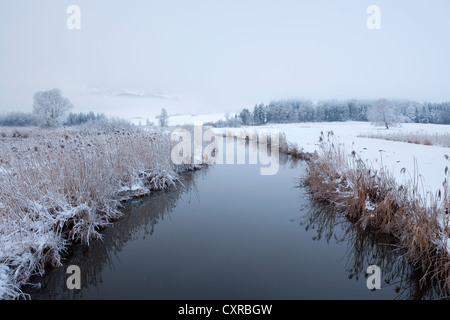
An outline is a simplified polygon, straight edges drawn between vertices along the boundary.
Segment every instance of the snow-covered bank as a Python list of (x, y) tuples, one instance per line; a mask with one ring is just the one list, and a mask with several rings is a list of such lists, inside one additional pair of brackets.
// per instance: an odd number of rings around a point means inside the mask
[(433, 197), (425, 197), (419, 191), (420, 182), (412, 181), (401, 187), (389, 170), (375, 169), (368, 165), (354, 151), (349, 155), (343, 145), (335, 141), (334, 134), (322, 135), (322, 142), (318, 153), (310, 161), (305, 183), (308, 187), (311, 199), (334, 212), (338, 212), (369, 233), (388, 235), (391, 239), (389, 243), (394, 244), (401, 254), (420, 274), (420, 286), (426, 283), (436, 285), (440, 296), (445, 297), (450, 294), (450, 271), (448, 267), (450, 260), (450, 255), (448, 244), (450, 239), (448, 210), (450, 203), (450, 190), (447, 185), (442, 193)]
[[(197, 115), (185, 114), (170, 115), (168, 119), (168, 126), (178, 126), (199, 124), (203, 124), (209, 122), (214, 122), (220, 120), (225, 120), (225, 113), (212, 113), (210, 114), (201, 114)], [(129, 118), (128, 120), (137, 126), (144, 126), (147, 124), (147, 120), (154, 125), (158, 127), (159, 119), (155, 116), (148, 116), (150, 117), (145, 117)]]
[(168, 131), (155, 128), (151, 130), (129, 130), (118, 129), (112, 132), (90, 131), (75, 129), (44, 130), (33, 128), (23, 128), (22, 131), (27, 131), (27, 138), (0, 138), (0, 261), (0, 299), (16, 298), (21, 295), (20, 287), (26, 283), (31, 275), (44, 273), (46, 268), (60, 266), (63, 252), (71, 242), (88, 243), (92, 240), (101, 238), (100, 229), (121, 216), (120, 201), (131, 195), (147, 194), (153, 190), (163, 189), (174, 184), (179, 172), (190, 169), (189, 165), (175, 166), (171, 160), (172, 142)]
[[(445, 125), (423, 124), (403, 124), (399, 127), (393, 127), (388, 130), (382, 127), (376, 127), (367, 122), (327, 122), (323, 123), (304, 123), (282, 124), (273, 124), (257, 127), (244, 127), (244, 130), (277, 129), (286, 134), (287, 141), (295, 143), (306, 152), (313, 152), (318, 151), (321, 132), (325, 133), (332, 131), (339, 142), (344, 145), (349, 155), (353, 150), (366, 162), (376, 168), (386, 167), (393, 175), (399, 184), (405, 184), (417, 174), (423, 182), (423, 192), (429, 191), (435, 194), (442, 186), (445, 176), (445, 170), (450, 164), (445, 155), (450, 155), (450, 151), (447, 147), (412, 144), (404, 142), (391, 141), (357, 137), (361, 134), (374, 133), (414, 132), (448, 134), (450, 127)], [(217, 132), (222, 132), (226, 130), (240, 130), (229, 128), (225, 129), (213, 129)]]
[[(216, 129), (216, 133), (244, 137), (252, 135), (252, 131), (276, 129), (285, 134), (286, 139), (294, 150), (293, 143), (305, 153), (314, 153), (310, 160), (308, 173), (305, 182), (309, 189), (312, 199), (342, 214), (364, 229), (370, 232), (387, 234), (395, 239), (396, 244), (402, 251), (409, 262), (423, 274), (421, 281), (430, 281), (439, 286), (442, 295), (446, 296), (450, 291), (450, 224), (448, 212), (450, 205), (450, 178), (448, 148), (444, 147), (423, 145), (358, 137), (361, 133), (388, 131), (374, 127), (367, 123), (345, 122), (347, 123), (312, 123), (268, 125), (260, 127), (249, 127), (241, 129)], [(447, 133), (447, 126), (406, 124), (388, 132), (407, 132)], [(242, 130), (248, 131), (242, 135)]]

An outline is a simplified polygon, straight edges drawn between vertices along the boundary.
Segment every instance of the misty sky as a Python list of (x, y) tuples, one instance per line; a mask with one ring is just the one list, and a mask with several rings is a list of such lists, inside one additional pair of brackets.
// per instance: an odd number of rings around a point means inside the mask
[[(208, 113), (234, 111), (259, 103), (284, 98), (301, 98), (313, 100), (336, 98), (405, 98), (435, 102), (450, 101), (450, 32), (450, 1), (310, 0), (275, 1), (259, 0), (166, 0), (162, 1), (140, 0), (0, 0), (0, 112), (31, 111), (34, 92), (58, 87), (74, 104), (74, 112), (92, 111), (127, 117), (157, 115), (163, 106), (171, 113)], [(381, 30), (369, 30), (366, 25), (368, 5), (378, 5), (381, 9)], [(81, 30), (69, 30), (66, 26), (68, 5), (78, 5), (81, 10)]]

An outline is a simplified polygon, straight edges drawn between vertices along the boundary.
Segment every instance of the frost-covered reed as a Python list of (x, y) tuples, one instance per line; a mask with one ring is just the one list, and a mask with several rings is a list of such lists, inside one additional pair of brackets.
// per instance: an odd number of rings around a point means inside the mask
[(392, 141), (397, 141), (410, 143), (414, 144), (431, 145), (441, 146), (446, 147), (450, 147), (450, 134), (442, 133), (429, 133), (418, 131), (416, 132), (405, 132), (383, 133), (373, 133), (361, 134), (357, 136), (360, 137), (376, 139), (382, 139)]
[(382, 167), (376, 168), (370, 164), (361, 160), (355, 152), (348, 154), (344, 146), (335, 139), (331, 131), (326, 135), (322, 134), (320, 149), (317, 155), (311, 159), (307, 177), (305, 182), (315, 200), (343, 213), (348, 219), (356, 223), (367, 231), (391, 235), (395, 238), (399, 247), (412, 265), (423, 273), (422, 284), (432, 282), (440, 287), (445, 297), (450, 291), (450, 228), (449, 224), (450, 188), (448, 183), (450, 175), (447, 167), (444, 172), (442, 188), (434, 194), (425, 191), (421, 184), (418, 172), (414, 172), (408, 183), (399, 186), (389, 171)]
[(19, 290), (33, 274), (43, 274), (47, 268), (60, 266), (63, 252), (71, 242), (87, 243), (102, 237), (100, 230), (114, 220), (120, 218), (120, 200), (130, 195), (148, 194), (152, 190), (163, 189), (175, 183), (180, 170), (189, 169), (188, 166), (178, 167), (173, 165), (170, 157), (172, 144), (169, 133), (156, 128), (151, 131), (122, 129), (112, 130), (61, 129), (57, 130), (49, 130), (22, 128), (19, 130), (4, 130), (0, 142), (0, 299), (16, 298), (24, 294)]

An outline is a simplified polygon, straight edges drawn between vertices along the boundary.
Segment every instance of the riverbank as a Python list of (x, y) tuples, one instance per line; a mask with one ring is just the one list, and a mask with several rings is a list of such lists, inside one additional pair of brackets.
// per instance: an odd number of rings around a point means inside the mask
[[(385, 238), (373, 236), (352, 224), (340, 215), (319, 214), (318, 205), (311, 201), (306, 187), (298, 183), (306, 174), (307, 164), (280, 153), (280, 168), (276, 175), (261, 176), (258, 164), (217, 165), (182, 175), (176, 188), (152, 193), (150, 197), (128, 202), (124, 217), (103, 231), (104, 241), (95, 241), (89, 246), (77, 246), (71, 258), (64, 261), (64, 267), (51, 270), (44, 278), (36, 277), (30, 281), (40, 285), (40, 289), (28, 291), (32, 300), (49, 300), (143, 299), (147, 300), (176, 299), (349, 299), (410, 299), (420, 296), (429, 297), (428, 291), (419, 294), (415, 276), (397, 253), (387, 246)], [(382, 290), (370, 291), (365, 284), (365, 273), (368, 263), (382, 267)], [(81, 271), (81, 290), (68, 290), (65, 284), (68, 276), (65, 271), (68, 265), (78, 265)], [(250, 142), (245, 144), (248, 155), (259, 152)], [(239, 142), (229, 141), (227, 151)]]
[[(326, 136), (322, 135), (322, 141), (317, 156), (311, 159), (305, 183), (308, 187), (311, 195), (314, 200), (338, 212), (363, 229), (371, 232), (392, 236), (399, 251), (403, 252), (408, 262), (424, 275), (420, 280), (420, 286), (435, 285), (440, 289), (440, 296), (447, 297), (450, 291), (450, 257), (448, 244), (450, 235), (448, 210), (450, 203), (448, 183), (443, 185), (444, 191), (433, 195), (422, 196), (418, 174), (406, 185), (398, 185), (392, 174), (388, 170), (375, 168), (367, 165), (354, 151), (349, 155), (335, 138), (332, 132), (328, 132)], [(446, 176), (447, 182), (449, 177), (447, 171)]]
[[(179, 173), (194, 168), (190, 166), (174, 166), (170, 158), (174, 143), (170, 140), (170, 130), (153, 129), (149, 130), (86, 131), (82, 130), (38, 130), (24, 129), (8, 132), (0, 140), (0, 248), (0, 292), (3, 299), (25, 297), (20, 288), (34, 274), (41, 275), (50, 268), (60, 266), (66, 249), (73, 243), (88, 243), (103, 236), (100, 230), (121, 217), (121, 200), (133, 197), (147, 196), (154, 190), (164, 189), (175, 184)], [(415, 168), (411, 178), (399, 183), (399, 176), (386, 165), (385, 158), (371, 163), (354, 143), (348, 144), (351, 135), (337, 137), (334, 131), (326, 131), (327, 124), (289, 124), (287, 132), (274, 126), (268, 127), (281, 131), (279, 144), (280, 152), (309, 162), (309, 169), (305, 181), (314, 200), (340, 213), (364, 230), (392, 236), (411, 264), (419, 269), (424, 276), (421, 280), (424, 285), (430, 280), (442, 288), (441, 296), (446, 296), (449, 286), (449, 229), (448, 225), (449, 189), (445, 183), (436, 193), (426, 192), (423, 182), (437, 169), (424, 171), (428, 174), (423, 179), (422, 172)], [(228, 134), (244, 140), (258, 138), (252, 131), (259, 128), (232, 129)], [(420, 148), (434, 148), (434, 146), (403, 144), (418, 148), (413, 154), (400, 154), (398, 159), (415, 156), (420, 165), (428, 155), (421, 157)], [(358, 123), (336, 124), (336, 131), (350, 132), (352, 127), (364, 127)], [(391, 148), (391, 143), (402, 143), (381, 140), (387, 156), (404, 147)], [(303, 135), (304, 131), (321, 132), (315, 139), (311, 135)], [(450, 180), (448, 168), (440, 178)], [(435, 153), (448, 152), (441, 147), (436, 147)], [(373, 153), (374, 145), (366, 145), (365, 149)], [(353, 138), (360, 132), (353, 130)], [(405, 178), (406, 167), (402, 173)]]
[(5, 130), (0, 141), (0, 299), (11, 299), (25, 296), (20, 289), (33, 274), (43, 275), (47, 269), (60, 266), (65, 250), (73, 243), (89, 243), (94, 240), (103, 238), (100, 230), (121, 217), (121, 200), (148, 194), (154, 190), (164, 189), (174, 184), (180, 172), (192, 169), (189, 165), (175, 166), (171, 160), (172, 143), (170, 137), (170, 131), (156, 128), (149, 130), (137, 130), (121, 129), (105, 131), (101, 130), (71, 129), (47, 130), (31, 128)]
[[(220, 131), (227, 130), (229, 135), (235, 130), (245, 131), (247, 136), (251, 136), (253, 131), (278, 129), (286, 139), (280, 145), (280, 151), (309, 161), (309, 169), (305, 182), (313, 199), (318, 202), (338, 211), (363, 229), (391, 236), (395, 239), (400, 250), (404, 252), (408, 261), (424, 275), (420, 282), (425, 285), (429, 281), (441, 287), (441, 296), (447, 296), (450, 289), (450, 256), (449, 223), (450, 191), (448, 183), (450, 179), (448, 148), (440, 146), (421, 145), (395, 141), (377, 140), (361, 137), (361, 132), (386, 132), (367, 123), (309, 123), (270, 125), (237, 129), (217, 129)], [(445, 133), (448, 126), (405, 124), (388, 132), (402, 132), (406, 135), (413, 130), (424, 132)]]

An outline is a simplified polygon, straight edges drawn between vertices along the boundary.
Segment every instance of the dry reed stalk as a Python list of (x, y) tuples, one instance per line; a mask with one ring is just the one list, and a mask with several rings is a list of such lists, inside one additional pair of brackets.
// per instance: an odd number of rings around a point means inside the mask
[(415, 144), (432, 145), (436, 145), (446, 147), (450, 147), (450, 134), (442, 134), (434, 133), (434, 134), (422, 132), (408, 132), (410, 133), (402, 132), (396, 132), (394, 133), (384, 133), (386, 134), (379, 133), (375, 133), (361, 134), (357, 136), (360, 137), (376, 139), (382, 139), (392, 141), (397, 141), (411, 143)]
[(46, 268), (61, 265), (61, 255), (69, 243), (73, 241), (85, 243), (101, 238), (101, 229), (120, 217), (121, 190), (138, 190), (146, 194), (152, 190), (164, 189), (173, 184), (178, 178), (178, 173), (186, 168), (173, 166), (170, 156), (172, 145), (170, 134), (156, 129), (151, 131), (134, 130), (96, 131), (70, 129), (52, 130), (27, 130), (11, 138), (0, 139), (0, 294), (0, 298), (15, 298), (21, 294), (20, 288), (34, 273), (43, 274)]
[(439, 191), (437, 195), (432, 195), (423, 191), (418, 171), (415, 171), (413, 177), (408, 184), (399, 186), (391, 175), (385, 168), (375, 169), (363, 161), (353, 151), (349, 156), (345, 151), (344, 147), (335, 139), (330, 131), (327, 138), (322, 134), (319, 154), (311, 160), (305, 183), (314, 199), (319, 202), (338, 210), (364, 229), (392, 236), (397, 240), (411, 264), (420, 269), (425, 276), (420, 280), (423, 285), (430, 281), (438, 285), (442, 291), (442, 295), (447, 295), (450, 290), (450, 257), (447, 247), (447, 242), (450, 237), (448, 211), (449, 205), (448, 170), (443, 184), (444, 192)]

